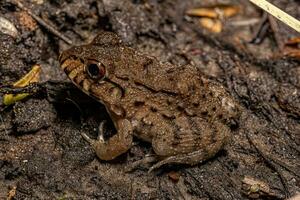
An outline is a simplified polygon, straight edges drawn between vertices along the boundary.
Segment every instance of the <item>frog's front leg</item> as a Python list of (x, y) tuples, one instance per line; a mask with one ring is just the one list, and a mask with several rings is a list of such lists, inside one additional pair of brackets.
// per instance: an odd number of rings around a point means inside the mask
[(113, 136), (106, 141), (104, 140), (103, 135), (103, 124), (104, 123), (100, 124), (100, 132), (98, 137), (97, 140), (91, 139), (90, 137), (83, 133), (82, 135), (91, 145), (95, 151), (98, 157), (102, 160), (111, 160), (126, 152), (132, 146), (133, 132), (132, 127), (129, 121), (125, 119), (121, 119), (123, 120), (119, 120), (116, 124), (118, 132)]

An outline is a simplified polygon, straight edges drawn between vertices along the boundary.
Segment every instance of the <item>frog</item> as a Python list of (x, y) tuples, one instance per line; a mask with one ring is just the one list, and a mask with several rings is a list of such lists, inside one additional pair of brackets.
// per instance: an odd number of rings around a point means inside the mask
[(98, 34), (90, 44), (72, 47), (60, 54), (59, 61), (62, 69), (68, 77), (78, 88), (104, 105), (114, 125), (116, 132), (110, 138), (105, 138), (104, 123), (100, 123), (98, 137), (93, 139), (85, 133), (82, 134), (83, 138), (89, 142), (100, 160), (110, 161), (125, 153), (134, 145), (133, 137), (150, 143), (154, 153), (156, 162), (150, 167), (149, 172), (168, 164), (183, 164), (192, 166), (205, 161), (215, 156), (230, 140), (232, 133), (232, 125), (237, 123), (240, 111), (238, 103), (222, 84), (206, 75), (195, 66), (191, 64), (179, 65), (163, 62), (154, 57), (142, 53), (124, 44), (117, 34), (111, 32), (103, 31)]

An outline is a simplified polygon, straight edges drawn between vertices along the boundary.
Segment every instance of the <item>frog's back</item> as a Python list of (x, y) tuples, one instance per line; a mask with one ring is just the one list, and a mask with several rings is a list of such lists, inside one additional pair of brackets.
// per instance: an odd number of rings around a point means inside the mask
[[(130, 94), (129, 99), (124, 98), (127, 103), (132, 104), (136, 103), (136, 98), (143, 99), (146, 103), (153, 104), (154, 110), (161, 109), (168, 113), (179, 114), (183, 113), (189, 116), (197, 116), (208, 119), (210, 121), (216, 121), (227, 122), (238, 115), (237, 105), (234, 100), (222, 85), (208, 78), (196, 67), (191, 65), (176, 65), (166, 62), (160, 62), (154, 57), (139, 53), (138, 51), (124, 45), (121, 41), (118, 36), (113, 33), (108, 32), (104, 32), (94, 39), (93, 45), (101, 46), (106, 49), (104, 57), (108, 57), (111, 63), (114, 63), (113, 75), (119, 84), (124, 90), (129, 89), (136, 90), (134, 95)], [(129, 110), (133, 105), (128, 105)]]
[(195, 66), (189, 65), (179, 66), (166, 62), (159, 62), (156, 58), (141, 54), (129, 48), (129, 53), (122, 54), (126, 60), (128, 68), (124, 68), (124, 71), (118, 70), (121, 76), (127, 73), (133, 83), (133, 87), (137, 87), (145, 91), (145, 93), (150, 93), (157, 97), (159, 100), (163, 99), (167, 99), (175, 103), (173, 105), (168, 104), (169, 107), (176, 107), (181, 106), (189, 114), (196, 115), (222, 119), (228, 117), (232, 117), (237, 114), (234, 108), (235, 103), (231, 96), (221, 84), (210, 79), (202, 73)]

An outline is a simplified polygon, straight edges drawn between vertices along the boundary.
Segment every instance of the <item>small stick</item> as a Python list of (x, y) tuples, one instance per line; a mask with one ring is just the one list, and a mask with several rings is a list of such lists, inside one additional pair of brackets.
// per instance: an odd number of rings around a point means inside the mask
[(279, 33), (279, 25), (275, 18), (273, 16), (269, 15), (268, 17), (271, 28), (273, 31), (275, 40), (278, 46), (280, 51), (283, 52), (285, 43), (284, 45), (283, 35)]
[(32, 17), (41, 25), (43, 26), (52, 33), (70, 45), (72, 45), (72, 41), (59, 32), (56, 28), (47, 23), (40, 17), (34, 14), (31, 10), (26, 7), (18, 0), (10, 0), (10, 2), (11, 2), (21, 9), (25, 11)]
[(254, 36), (250, 42), (251, 43), (256, 44), (260, 44), (262, 42), (266, 35), (269, 28), (269, 24), (267, 22), (268, 18), (268, 14), (265, 12), (264, 12), (261, 20), (259, 24), (256, 29)]
[(275, 17), (279, 20), (286, 24), (295, 30), (300, 33), (300, 21), (281, 10), (272, 4), (265, 0), (248, 0), (253, 3), (267, 12)]

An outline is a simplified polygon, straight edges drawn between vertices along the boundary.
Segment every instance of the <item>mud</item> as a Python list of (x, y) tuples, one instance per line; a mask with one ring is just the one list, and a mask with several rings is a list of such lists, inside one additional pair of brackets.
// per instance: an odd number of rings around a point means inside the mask
[[(283, 56), (270, 33), (259, 45), (249, 44), (258, 25), (236, 26), (224, 21), (224, 31), (219, 34), (213, 34), (200, 27), (197, 19), (184, 15), (187, 9), (205, 5), (213, 5), (217, 2), (240, 5), (243, 11), (231, 20), (236, 21), (261, 17), (261, 11), (246, 1), (233, 1), (127, 0), (117, 1), (109, 0), (97, 1), (93, 0), (67, 1), (31, 1), (27, 0), (22, 2), (35, 13), (54, 26), (75, 44), (89, 43), (100, 30), (109, 30), (118, 33), (127, 44), (143, 52), (157, 57), (161, 60), (177, 64), (191, 63), (198, 67), (205, 73), (223, 84), (243, 107), (240, 120), (233, 129), (232, 141), (217, 156), (206, 162), (193, 167), (185, 166), (167, 166), (149, 175), (144, 167), (130, 173), (125, 173), (125, 166), (151, 152), (151, 146), (136, 139), (136, 145), (126, 154), (111, 162), (105, 162), (98, 160), (89, 145), (81, 136), (81, 132), (96, 136), (99, 122), (109, 118), (103, 106), (83, 94), (70, 84), (61, 69), (57, 60), (59, 53), (71, 47), (55, 36), (13, 4), (6, 1), (0, 1), (0, 16), (10, 20), (16, 27), (19, 33), (16, 38), (0, 33), (0, 87), (9, 85), (18, 80), (28, 72), (35, 63), (42, 66), (41, 84), (44, 84), (43, 91), (11, 106), (1, 105), (0, 126), (0, 199), (7, 199), (10, 191), (12, 199), (227, 199), (285, 199), (300, 191), (299, 178), (300, 164), (300, 64), (298, 60)], [(251, 187), (244, 182), (246, 176), (265, 183), (267, 189), (262, 189), (262, 183)], [(299, 2), (289, 0), (288, 9), (299, 8)], [(113, 126), (108, 122), (108, 131), (113, 135)], [(292, 10), (291, 14), (300, 12)]]

